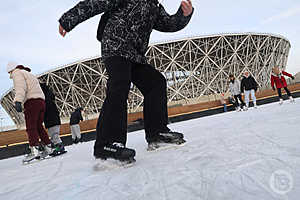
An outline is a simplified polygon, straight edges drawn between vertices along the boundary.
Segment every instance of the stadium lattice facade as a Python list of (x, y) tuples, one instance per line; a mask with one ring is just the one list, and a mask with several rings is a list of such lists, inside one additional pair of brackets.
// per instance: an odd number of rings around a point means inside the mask
[[(180, 40), (150, 45), (146, 54), (149, 62), (156, 68), (165, 75), (168, 82), (168, 100), (170, 105), (175, 104), (192, 104), (209, 100), (214, 94), (222, 92), (228, 92), (228, 75), (233, 74), (240, 79), (244, 71), (249, 71), (259, 84), (261, 88), (269, 87), (271, 68), (276, 65), (284, 69), (286, 67), (290, 46), (290, 42), (282, 36), (269, 34), (253, 33), (242, 33), (240, 34), (223, 34), (188, 38)], [(47, 72), (39, 76), (40, 81), (47, 82), (56, 94), (57, 103), (61, 117), (67, 119), (75, 108), (80, 106), (85, 108), (85, 113), (90, 119), (97, 117), (105, 97), (105, 91), (107, 76), (101, 57), (96, 57), (67, 65)], [(1, 98), (1, 104), (11, 117), (16, 124), (20, 126), (24, 124), (24, 116), (15, 111), (12, 100), (14, 95), (11, 89)], [(129, 112), (133, 112), (140, 111), (143, 103), (143, 97), (136, 87), (132, 86), (129, 96), (128, 103)]]

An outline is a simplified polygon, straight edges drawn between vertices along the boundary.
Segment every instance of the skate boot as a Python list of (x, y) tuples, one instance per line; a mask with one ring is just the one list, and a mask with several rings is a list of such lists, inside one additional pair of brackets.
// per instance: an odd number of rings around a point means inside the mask
[(47, 157), (47, 156), (52, 154), (54, 150), (51, 146), (51, 144), (47, 144), (49, 145), (40, 145), (39, 149), (40, 159), (43, 159)]
[(57, 143), (59, 144), (55, 144), (53, 148), (54, 148), (53, 152), (50, 154), (48, 155), (52, 156), (55, 156), (65, 153), (66, 151), (64, 147), (63, 143)]
[(254, 108), (257, 109), (258, 108), (256, 102), (254, 102)]
[(76, 136), (76, 138), (72, 140), (73, 144), (78, 144), (79, 142), (79, 140)]
[(135, 155), (135, 150), (133, 149), (126, 148), (123, 144), (114, 142), (116, 143), (114, 143), (105, 145), (102, 149), (94, 151), (94, 155), (96, 159), (100, 159), (105, 160), (109, 158), (114, 159), (119, 161), (124, 162), (130, 163), (135, 161), (134, 157)]
[(294, 103), (295, 101), (293, 97), (291, 95), (289, 98), (291, 103)]
[(176, 132), (170, 130), (168, 131), (159, 133), (157, 139), (148, 143), (148, 147), (147, 149), (148, 151), (152, 151), (160, 148), (164, 146), (166, 146), (166, 142), (168, 144), (173, 144), (180, 145), (186, 142), (183, 138), (184, 138), (184, 135), (182, 133)]
[(283, 99), (281, 97), (279, 100), (279, 104), (282, 105), (283, 103)]
[(181, 144), (187, 141), (183, 140), (184, 136), (182, 133), (176, 132), (170, 130), (166, 132), (162, 132), (158, 134), (158, 138), (159, 140), (164, 142), (166, 143), (170, 143)]
[(23, 158), (23, 163), (28, 163), (33, 160), (35, 159), (39, 159), (40, 158), (39, 151), (39, 146), (30, 146), (29, 149), (30, 149), (30, 153), (26, 155), (24, 159)]

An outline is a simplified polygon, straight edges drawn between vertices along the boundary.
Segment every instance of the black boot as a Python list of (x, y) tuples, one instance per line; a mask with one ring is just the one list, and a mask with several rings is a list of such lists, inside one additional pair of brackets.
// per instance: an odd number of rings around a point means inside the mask
[(149, 141), (148, 142), (148, 146), (147, 150), (150, 151), (152, 151), (161, 148), (161, 147), (166, 145), (167, 144), (165, 143), (170, 144), (180, 145), (186, 142), (183, 138), (184, 138), (184, 135), (182, 133), (176, 132), (169, 130), (166, 131), (158, 133), (158, 136)]
[(185, 142), (184, 137), (184, 135), (183, 134), (178, 132), (174, 132), (170, 130), (169, 131), (163, 132), (158, 133), (158, 140), (159, 142), (172, 143), (180, 144)]
[(100, 149), (94, 150), (94, 155), (96, 159), (101, 159), (105, 160), (108, 158), (117, 159), (115, 160), (123, 161), (134, 160), (135, 152), (135, 150), (133, 149), (126, 148), (123, 144), (119, 143), (114, 143), (112, 144), (108, 144), (104, 146), (104, 147)]
[(79, 140), (76, 136), (75, 140), (73, 140), (74, 145), (75, 144), (78, 144)]

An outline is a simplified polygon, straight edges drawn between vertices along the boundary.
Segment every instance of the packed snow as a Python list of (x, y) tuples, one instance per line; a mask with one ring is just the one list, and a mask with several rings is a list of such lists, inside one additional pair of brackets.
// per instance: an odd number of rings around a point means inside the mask
[(15, 199), (33, 200), (44, 199), (67, 200), (117, 200), (182, 200), (233, 200), (240, 199), (247, 200), (260, 199), (264, 200), (275, 199), (287, 199), (298, 200), (300, 195), (300, 99), (296, 99), (296, 103), (285, 102), (281, 106), (277, 103), (259, 106), (258, 109), (251, 108), (244, 112), (230, 112), (202, 118), (172, 124), (168, 126), (173, 130), (185, 133), (187, 143), (182, 147), (168, 149), (155, 152), (147, 152), (143, 130), (128, 134), (128, 147), (136, 148), (136, 163), (131, 167), (97, 171), (92, 168), (96, 162), (92, 155), (94, 141), (66, 147), (68, 153), (61, 156), (48, 159), (27, 165), (22, 165), (22, 156), (0, 161), (0, 199), (6, 200)]

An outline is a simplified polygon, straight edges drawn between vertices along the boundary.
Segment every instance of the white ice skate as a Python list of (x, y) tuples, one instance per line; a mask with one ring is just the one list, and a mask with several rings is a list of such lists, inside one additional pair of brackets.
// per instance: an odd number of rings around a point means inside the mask
[(39, 150), (39, 146), (30, 146), (29, 149), (30, 149), (30, 153), (26, 155), (24, 159), (23, 160), (24, 165), (25, 163), (29, 163), (31, 161), (35, 159), (39, 159), (40, 157)]
[(254, 104), (254, 108), (257, 109), (258, 108), (256, 102)]
[(51, 144), (47, 144), (49, 145), (43, 145), (39, 153), (40, 155), (40, 159), (44, 159), (45, 158), (49, 155), (53, 153), (54, 149), (52, 149)]
[(291, 103), (294, 103), (295, 101), (293, 97), (291, 95), (289, 98)]
[(244, 106), (243, 111), (247, 111), (248, 110), (248, 106)]
[(279, 103), (279, 105), (282, 105), (283, 103), (283, 99), (280, 98)]

